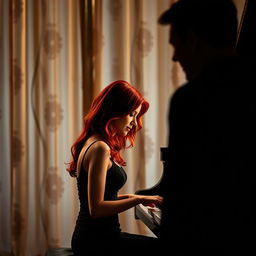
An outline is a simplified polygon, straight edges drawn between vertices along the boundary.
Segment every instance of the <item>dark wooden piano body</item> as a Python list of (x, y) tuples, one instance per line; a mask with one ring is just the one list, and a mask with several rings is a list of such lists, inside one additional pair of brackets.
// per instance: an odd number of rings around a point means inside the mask
[[(135, 209), (135, 218), (137, 219), (141, 219), (146, 226), (157, 236), (159, 235), (158, 232), (160, 223), (161, 213), (161, 208), (158, 208), (154, 210), (150, 209), (147, 208), (140, 204), (140, 205), (136, 206)], [(167, 159), (168, 155), (168, 148), (160, 148), (160, 158), (163, 164), (163, 173), (161, 178), (159, 182), (154, 186), (148, 189), (146, 189), (140, 190), (135, 192), (135, 194), (144, 195), (158, 195), (162, 196), (163, 192), (163, 182), (162, 182), (165, 178), (165, 160)]]
[[(256, 0), (246, 0), (245, 3), (241, 20), (239, 25), (237, 41), (236, 49), (238, 54), (247, 58), (244, 59), (251, 62), (253, 66), (256, 55), (256, 26), (254, 26), (256, 23)], [(155, 215), (154, 211), (149, 210), (141, 205), (135, 206), (135, 218), (141, 220), (157, 237), (159, 234), (159, 229), (161, 214), (161, 209), (158, 210)], [(163, 195), (163, 184), (166, 176), (165, 169), (165, 161), (168, 156), (168, 148), (161, 148), (161, 160), (163, 163), (163, 172), (162, 176), (160, 180), (156, 185), (151, 188), (137, 191), (136, 194), (147, 195)]]
[(256, 0), (246, 0), (245, 3), (243, 13), (239, 27), (238, 32), (237, 43), (236, 50), (237, 48), (237, 53), (242, 56), (253, 58), (256, 56)]

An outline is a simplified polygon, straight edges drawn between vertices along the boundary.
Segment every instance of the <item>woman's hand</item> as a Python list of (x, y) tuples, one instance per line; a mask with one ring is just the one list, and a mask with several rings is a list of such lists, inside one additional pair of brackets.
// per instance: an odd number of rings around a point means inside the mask
[(140, 203), (144, 205), (144, 206), (148, 206), (155, 207), (157, 205), (162, 204), (163, 198), (161, 196), (155, 195), (150, 196), (146, 195), (127, 194), (126, 194), (122, 194), (118, 196), (119, 201), (120, 200), (128, 198), (135, 198), (139, 201), (137, 202)]
[(142, 202), (139, 202), (145, 206), (155, 207), (157, 205), (161, 205), (163, 201), (163, 197), (156, 195), (151, 196), (141, 195), (136, 195), (140, 197), (140, 201)]
[(155, 207), (155, 206), (163, 204), (162, 203), (163, 199), (164, 198), (158, 195), (154, 195), (150, 196), (146, 195), (126, 194), (117, 195), (119, 200), (130, 198), (130, 199), (133, 198), (137, 201), (137, 204), (143, 204), (145, 206)]

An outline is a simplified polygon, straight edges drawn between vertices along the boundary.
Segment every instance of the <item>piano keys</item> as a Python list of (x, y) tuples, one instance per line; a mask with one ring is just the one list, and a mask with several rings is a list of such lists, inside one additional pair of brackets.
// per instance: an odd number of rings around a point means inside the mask
[[(135, 207), (135, 219), (140, 219), (158, 238), (159, 234), (159, 228), (161, 220), (161, 208), (157, 207), (147, 207), (141, 204), (140, 204)], [(162, 180), (164, 179), (165, 175), (164, 170), (165, 160), (167, 159), (168, 149), (169, 148), (161, 148), (160, 151), (160, 156), (161, 160), (163, 163), (163, 173), (161, 178), (159, 182), (154, 186), (152, 188), (141, 190), (136, 191), (135, 194), (144, 195), (158, 195), (162, 196), (163, 185)]]
[(135, 217), (136, 219), (140, 219), (158, 238), (159, 235), (159, 229), (161, 218), (161, 209), (157, 207), (148, 207), (141, 204), (140, 204), (135, 207)]

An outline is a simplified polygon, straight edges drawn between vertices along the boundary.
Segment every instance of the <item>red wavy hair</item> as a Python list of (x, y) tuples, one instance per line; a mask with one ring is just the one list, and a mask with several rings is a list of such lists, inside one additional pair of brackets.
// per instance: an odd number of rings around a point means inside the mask
[[(97, 97), (93, 101), (88, 113), (84, 118), (84, 128), (74, 143), (71, 148), (71, 152), (73, 159), (69, 164), (67, 170), (71, 176), (75, 177), (76, 173), (77, 163), (80, 152), (86, 140), (94, 134), (98, 135), (107, 143), (110, 148), (110, 153), (113, 160), (123, 166), (127, 165), (126, 164), (120, 153), (121, 150), (135, 145), (135, 138), (136, 134), (142, 127), (142, 117), (147, 111), (149, 107), (149, 103), (145, 100), (139, 91), (127, 82), (122, 80), (113, 82), (103, 89)], [(115, 128), (112, 121), (116, 119), (122, 118), (131, 113), (140, 106), (141, 104), (141, 109), (137, 116), (137, 126), (131, 129), (126, 136), (120, 136), (115, 133)], [(126, 140), (130, 140), (130, 146), (126, 145)]]

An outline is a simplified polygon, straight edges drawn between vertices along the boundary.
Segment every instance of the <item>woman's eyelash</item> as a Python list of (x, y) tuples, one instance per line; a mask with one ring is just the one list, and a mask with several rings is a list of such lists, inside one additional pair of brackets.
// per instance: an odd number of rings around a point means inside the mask
[(130, 113), (130, 116), (133, 117), (136, 115), (134, 113)]

